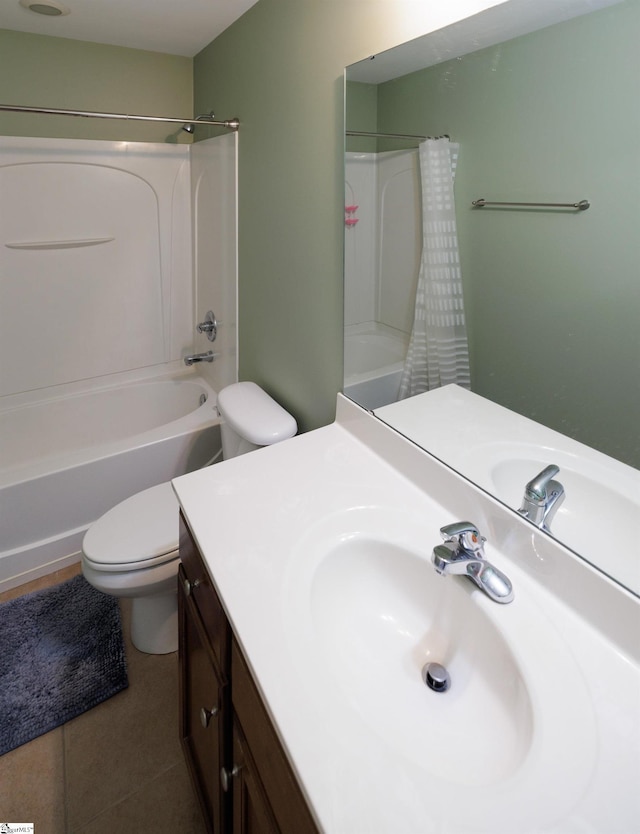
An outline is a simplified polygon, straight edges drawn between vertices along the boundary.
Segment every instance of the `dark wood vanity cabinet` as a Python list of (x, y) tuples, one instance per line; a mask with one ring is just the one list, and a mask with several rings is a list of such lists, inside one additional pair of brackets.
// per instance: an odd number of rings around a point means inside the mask
[(187, 524), (181, 514), (180, 523), (179, 619), (180, 631), (180, 713), (182, 746), (208, 830), (214, 834), (319, 834), (316, 826), (258, 692)]
[[(203, 814), (208, 830), (217, 834), (224, 832), (228, 815), (229, 798), (221, 788), (220, 773), (230, 757), (225, 731), (225, 722), (230, 712), (230, 687), (208, 635), (200, 608), (195, 600), (194, 581), (181, 565), (179, 572), (179, 589), (180, 721), (182, 745), (193, 782), (196, 786)], [(199, 596), (206, 596), (203, 588)]]
[(273, 815), (270, 804), (260, 780), (248, 749), (248, 745), (237, 722), (233, 723), (233, 754), (234, 770), (232, 830), (233, 834), (277, 834), (279, 829)]

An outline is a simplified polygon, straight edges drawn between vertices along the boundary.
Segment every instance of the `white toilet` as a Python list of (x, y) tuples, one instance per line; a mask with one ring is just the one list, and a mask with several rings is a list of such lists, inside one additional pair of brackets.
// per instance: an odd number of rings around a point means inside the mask
[[(162, 654), (176, 651), (178, 646), (177, 599), (178, 546), (178, 503), (170, 483), (166, 482), (143, 491), (118, 504), (91, 525), (83, 539), (82, 570), (87, 581), (100, 591), (118, 597), (133, 597), (131, 631), (132, 643), (141, 651), (152, 654)], [(297, 434), (296, 420), (253, 382), (242, 382), (228, 386), (218, 394), (218, 409), (223, 421), (221, 427), (223, 459), (227, 459), (289, 438)]]

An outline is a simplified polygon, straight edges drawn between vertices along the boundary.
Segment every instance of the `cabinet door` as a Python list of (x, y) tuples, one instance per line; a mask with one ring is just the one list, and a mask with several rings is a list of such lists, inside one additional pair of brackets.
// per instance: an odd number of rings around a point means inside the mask
[(217, 834), (222, 834), (227, 800), (221, 789), (219, 779), (220, 770), (224, 762), (224, 740), (223, 725), (224, 713), (229, 711), (225, 704), (228, 694), (228, 686), (222, 683), (216, 671), (206, 633), (195, 606), (191, 599), (185, 596), (181, 583), (179, 592), (180, 640), (180, 677), (181, 681), (180, 702), (182, 743), (188, 765), (201, 805), (208, 830)]
[[(238, 644), (234, 638), (231, 648), (231, 678), (234, 721), (236, 728), (234, 735), (234, 750), (239, 744), (239, 752), (243, 752), (244, 767), (237, 769), (241, 763), (234, 758), (238, 778), (245, 772), (244, 780), (249, 784), (244, 791), (253, 801), (256, 809), (261, 807), (254, 784), (261, 786), (262, 797), (268, 797), (267, 806), (277, 827), (263, 829), (279, 831), (283, 834), (318, 834), (318, 829), (263, 703)], [(253, 829), (241, 828), (237, 832), (245, 832)], [(234, 796), (234, 820), (236, 806)]]
[(233, 732), (233, 757), (234, 767), (231, 787), (233, 798), (233, 823), (232, 834), (279, 834), (279, 829), (276, 823), (263, 787), (257, 775), (255, 767), (240, 729), (234, 721)]

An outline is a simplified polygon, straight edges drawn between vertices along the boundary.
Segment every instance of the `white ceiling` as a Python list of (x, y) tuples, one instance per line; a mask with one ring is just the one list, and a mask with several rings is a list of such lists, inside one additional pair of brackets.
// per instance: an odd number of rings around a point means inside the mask
[(197, 53), (255, 4), (258, 0), (58, 0), (72, 11), (67, 15), (54, 17), (34, 13), (20, 6), (18, 0), (0, 0), (0, 28), (129, 47), (191, 57)]
[(554, 24), (616, 4), (622, 0), (509, 0), (462, 21), (351, 65), (347, 69), (347, 78), (351, 80), (377, 84), (429, 66), (437, 64)]

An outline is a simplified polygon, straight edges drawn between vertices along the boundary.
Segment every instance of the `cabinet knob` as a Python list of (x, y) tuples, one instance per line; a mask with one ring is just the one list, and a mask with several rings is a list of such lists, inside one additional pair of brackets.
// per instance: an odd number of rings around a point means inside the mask
[(231, 785), (231, 780), (241, 771), (241, 766), (237, 765), (234, 765), (231, 771), (230, 771), (223, 767), (220, 772), (220, 779), (222, 788), (225, 793), (230, 789)]
[(210, 710), (206, 708), (202, 707), (200, 710), (200, 721), (203, 727), (207, 729), (212, 718), (216, 716), (220, 709), (216, 706)]
[(193, 590), (194, 590), (202, 584), (202, 579), (195, 579), (192, 583), (189, 579), (185, 578), (183, 581), (183, 586), (184, 592), (186, 596), (190, 596)]

